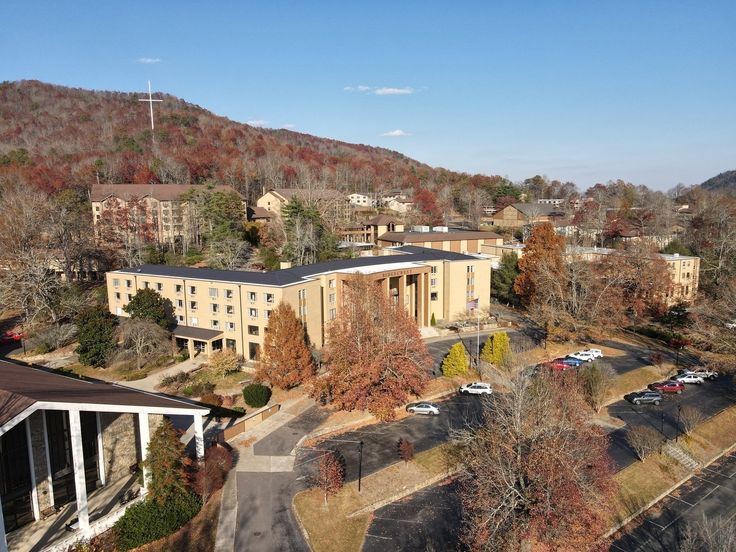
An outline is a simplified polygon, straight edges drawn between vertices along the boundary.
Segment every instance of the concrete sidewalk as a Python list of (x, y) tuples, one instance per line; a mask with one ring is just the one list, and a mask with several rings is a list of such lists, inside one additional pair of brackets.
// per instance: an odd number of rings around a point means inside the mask
[(207, 358), (203, 356), (199, 356), (194, 358), (190, 358), (182, 362), (170, 367), (152, 374), (143, 379), (131, 381), (124, 381), (116, 382), (122, 385), (144, 391), (151, 392), (155, 392), (155, 387), (159, 385), (162, 378), (173, 375), (179, 372), (189, 373), (207, 362)]

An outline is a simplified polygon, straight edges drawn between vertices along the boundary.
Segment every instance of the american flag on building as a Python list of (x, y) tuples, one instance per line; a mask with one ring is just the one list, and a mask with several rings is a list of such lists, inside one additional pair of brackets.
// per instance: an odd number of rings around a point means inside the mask
[(469, 310), (474, 310), (479, 308), (479, 298), (477, 298), (470, 301), (466, 304), (466, 309)]

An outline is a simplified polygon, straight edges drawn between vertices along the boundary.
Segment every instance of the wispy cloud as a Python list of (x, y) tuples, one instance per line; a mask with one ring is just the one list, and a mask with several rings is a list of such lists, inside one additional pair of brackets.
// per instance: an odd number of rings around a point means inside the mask
[(382, 96), (393, 95), (409, 95), (415, 93), (416, 89), (412, 87), (388, 87), (384, 86), (380, 87), (375, 87), (364, 85), (359, 85), (355, 86), (346, 86), (342, 89), (347, 92), (357, 92)]
[(381, 136), (386, 137), (402, 137), (411, 136), (411, 134), (400, 129), (397, 129), (381, 134)]
[(380, 96), (389, 95), (409, 95), (414, 93), (416, 91), (410, 87), (381, 87), (375, 89), (374, 92), (375, 94)]
[(251, 120), (247, 120), (246, 123), (247, 124), (251, 126), (258, 127), (262, 127), (267, 126), (270, 122), (270, 121), (258, 119), (253, 119)]
[(142, 57), (137, 59), (138, 64), (139, 63), (146, 64), (154, 64), (162, 62), (163, 61), (159, 58)]
[(364, 85), (359, 85), (355, 86), (346, 86), (342, 89), (345, 91), (352, 92), (365, 92), (369, 91), (373, 88), (372, 87)]

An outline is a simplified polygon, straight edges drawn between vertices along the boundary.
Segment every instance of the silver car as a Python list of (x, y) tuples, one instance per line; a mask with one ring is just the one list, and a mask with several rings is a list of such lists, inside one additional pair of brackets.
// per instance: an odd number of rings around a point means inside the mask
[(427, 402), (421, 402), (408, 405), (406, 408), (407, 411), (414, 414), (420, 414), (437, 416), (440, 412), (439, 406), (435, 404)]

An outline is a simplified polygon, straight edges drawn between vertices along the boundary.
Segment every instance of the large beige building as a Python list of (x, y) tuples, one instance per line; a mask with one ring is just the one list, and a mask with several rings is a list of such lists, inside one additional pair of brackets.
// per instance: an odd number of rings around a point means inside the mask
[(183, 194), (191, 190), (200, 188), (223, 193), (233, 193), (241, 197), (243, 208), (243, 219), (246, 220), (247, 212), (246, 202), (233, 187), (221, 185), (211, 187), (175, 184), (101, 184), (92, 186), (90, 197), (93, 214), (93, 223), (97, 228), (108, 212), (129, 210), (129, 216), (139, 215), (143, 217), (142, 221), (149, 225), (154, 239), (160, 243), (174, 243), (184, 235), (188, 214), (187, 203), (180, 199)]
[(325, 325), (335, 318), (342, 305), (345, 287), (356, 273), (361, 273), (378, 282), (393, 301), (402, 303), (415, 319), (419, 327), (429, 327), (433, 316), (437, 322), (452, 321), (467, 314), (468, 303), (478, 298), (480, 308), (488, 307), (490, 300), (491, 266), (490, 259), (417, 247), (403, 247), (386, 251), (393, 254), (327, 262), (268, 272), (245, 272), (153, 265), (107, 272), (107, 287), (110, 312), (125, 317), (123, 309), (139, 289), (151, 288), (172, 301), (178, 322), (174, 334), (180, 345), (208, 353), (224, 347), (232, 348), (247, 359), (258, 359), (270, 313), (282, 301), (291, 305), (306, 327), (311, 343), (319, 350), (325, 342)]
[(528, 224), (534, 224), (544, 222), (553, 222), (564, 214), (560, 212), (560, 208), (552, 204), (530, 203), (513, 203), (494, 213), (490, 222), (494, 226), (510, 228), (516, 228), (524, 226)]
[[(697, 293), (698, 285), (700, 258), (693, 256), (684, 256), (677, 254), (656, 254), (667, 263), (672, 281), (672, 288), (668, 294), (668, 303), (672, 304), (682, 301), (689, 302), (693, 301)], [(609, 248), (568, 246), (566, 253), (570, 260), (578, 259), (585, 261), (593, 261), (614, 253), (620, 253), (621, 251)], [(482, 253), (493, 256), (498, 259), (505, 253), (511, 253), (520, 258), (524, 255), (524, 244), (513, 243), (515, 244), (491, 245), (483, 245)]]
[(494, 232), (470, 231), (448, 231), (445, 226), (443, 231), (421, 231), (403, 232), (399, 231), (387, 232), (378, 236), (376, 244), (383, 247), (411, 245), (445, 251), (468, 254), (479, 254), (483, 245), (494, 245), (503, 243), (503, 238)]

